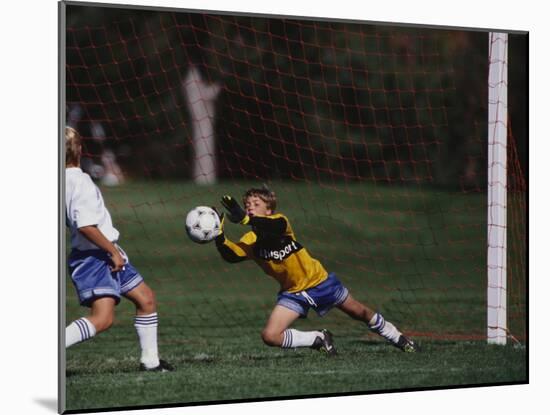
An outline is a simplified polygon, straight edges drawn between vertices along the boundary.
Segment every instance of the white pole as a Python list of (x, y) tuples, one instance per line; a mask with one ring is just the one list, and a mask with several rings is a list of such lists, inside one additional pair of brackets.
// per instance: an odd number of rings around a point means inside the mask
[(193, 150), (194, 152), (192, 176), (196, 184), (212, 184), (216, 182), (217, 178), (215, 150), (214, 122), (215, 120), (215, 102), (221, 89), (220, 85), (216, 84), (210, 84), (203, 80), (200, 71), (196, 68), (191, 66), (185, 79), (182, 83), (191, 117)]
[(488, 249), (487, 266), (488, 278), (487, 301), (487, 341), (491, 344), (506, 344), (507, 332), (506, 297), (507, 289), (506, 268), (507, 230), (506, 212), (507, 202), (507, 95), (508, 79), (507, 75), (508, 55), (508, 35), (503, 33), (489, 33), (489, 66), (488, 89)]

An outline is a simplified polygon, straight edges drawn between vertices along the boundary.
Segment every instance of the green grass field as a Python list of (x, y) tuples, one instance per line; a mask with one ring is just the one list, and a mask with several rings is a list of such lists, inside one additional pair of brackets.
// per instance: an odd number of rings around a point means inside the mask
[[(264, 346), (259, 335), (274, 303), (279, 286), (252, 262), (231, 265), (222, 261), (213, 245), (194, 245), (184, 233), (185, 212), (197, 205), (217, 205), (222, 193), (241, 194), (251, 183), (243, 182), (204, 187), (175, 182), (139, 182), (102, 190), (115, 224), (122, 234), (120, 243), (152, 288), (156, 291), (160, 314), (159, 343), (162, 357), (177, 365), (177, 372), (160, 374), (138, 372), (138, 345), (133, 323), (133, 307), (125, 300), (118, 306), (115, 326), (92, 340), (67, 350), (67, 409), (72, 410), (112, 407), (221, 401), (484, 384), (527, 382), (527, 351), (523, 345), (489, 346), (484, 340), (486, 317), (486, 202), (484, 195), (445, 192), (418, 188), (402, 188), (352, 184), (292, 184), (285, 182), (271, 184), (278, 196), (280, 210), (289, 217), (300, 242), (331, 271), (335, 271), (354, 296), (377, 309), (404, 331), (422, 343), (422, 353), (406, 355), (367, 332), (366, 327), (335, 310), (321, 320), (314, 313), (294, 326), (303, 330), (327, 327), (334, 333), (339, 355), (332, 359), (311, 350), (282, 350)], [(513, 285), (511, 308), (515, 317), (509, 323), (511, 332), (525, 344), (525, 278)], [(79, 306), (71, 282), (67, 280), (67, 322), (81, 316), (87, 311)], [(242, 229), (230, 223), (226, 227), (227, 236), (237, 239)]]

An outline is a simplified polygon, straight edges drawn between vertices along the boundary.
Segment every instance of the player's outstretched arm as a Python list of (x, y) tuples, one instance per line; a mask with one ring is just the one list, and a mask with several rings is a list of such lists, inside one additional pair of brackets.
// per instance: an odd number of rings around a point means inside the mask
[(230, 263), (236, 263), (241, 262), (247, 259), (248, 257), (246, 253), (242, 247), (226, 238), (222, 234), (216, 238), (216, 246), (218, 251), (224, 260)]
[(111, 255), (111, 260), (113, 265), (110, 269), (114, 272), (120, 271), (124, 265), (124, 260), (122, 257), (120, 252), (114, 244), (106, 238), (103, 234), (97, 227), (98, 226), (85, 226), (78, 229), (86, 238), (97, 246), (101, 249), (107, 252)]

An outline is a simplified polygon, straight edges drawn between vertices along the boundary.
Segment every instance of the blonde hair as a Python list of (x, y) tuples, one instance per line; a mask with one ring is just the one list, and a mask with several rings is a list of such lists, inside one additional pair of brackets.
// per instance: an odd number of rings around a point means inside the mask
[(81, 138), (80, 134), (73, 128), (68, 126), (65, 129), (65, 145), (66, 161), (66, 165), (72, 165), (77, 166), (80, 164), (80, 160), (82, 149)]
[(266, 203), (266, 207), (273, 212), (275, 212), (277, 201), (275, 193), (269, 189), (267, 185), (263, 184), (261, 188), (251, 188), (246, 191), (243, 196), (242, 200), (245, 205), (247, 200), (247, 199), (254, 196), (259, 198)]

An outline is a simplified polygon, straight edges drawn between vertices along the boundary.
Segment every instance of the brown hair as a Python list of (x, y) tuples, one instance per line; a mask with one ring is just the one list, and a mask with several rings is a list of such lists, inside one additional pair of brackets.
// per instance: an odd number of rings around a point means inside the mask
[(79, 133), (73, 128), (66, 126), (65, 129), (65, 145), (66, 161), (66, 165), (71, 165), (78, 166), (80, 163), (80, 159), (82, 150), (81, 137)]
[(263, 184), (261, 188), (251, 188), (247, 190), (243, 196), (242, 200), (245, 205), (248, 198), (254, 196), (259, 198), (266, 203), (267, 208), (274, 212), (275, 212), (277, 201), (275, 193), (269, 189), (267, 185)]

